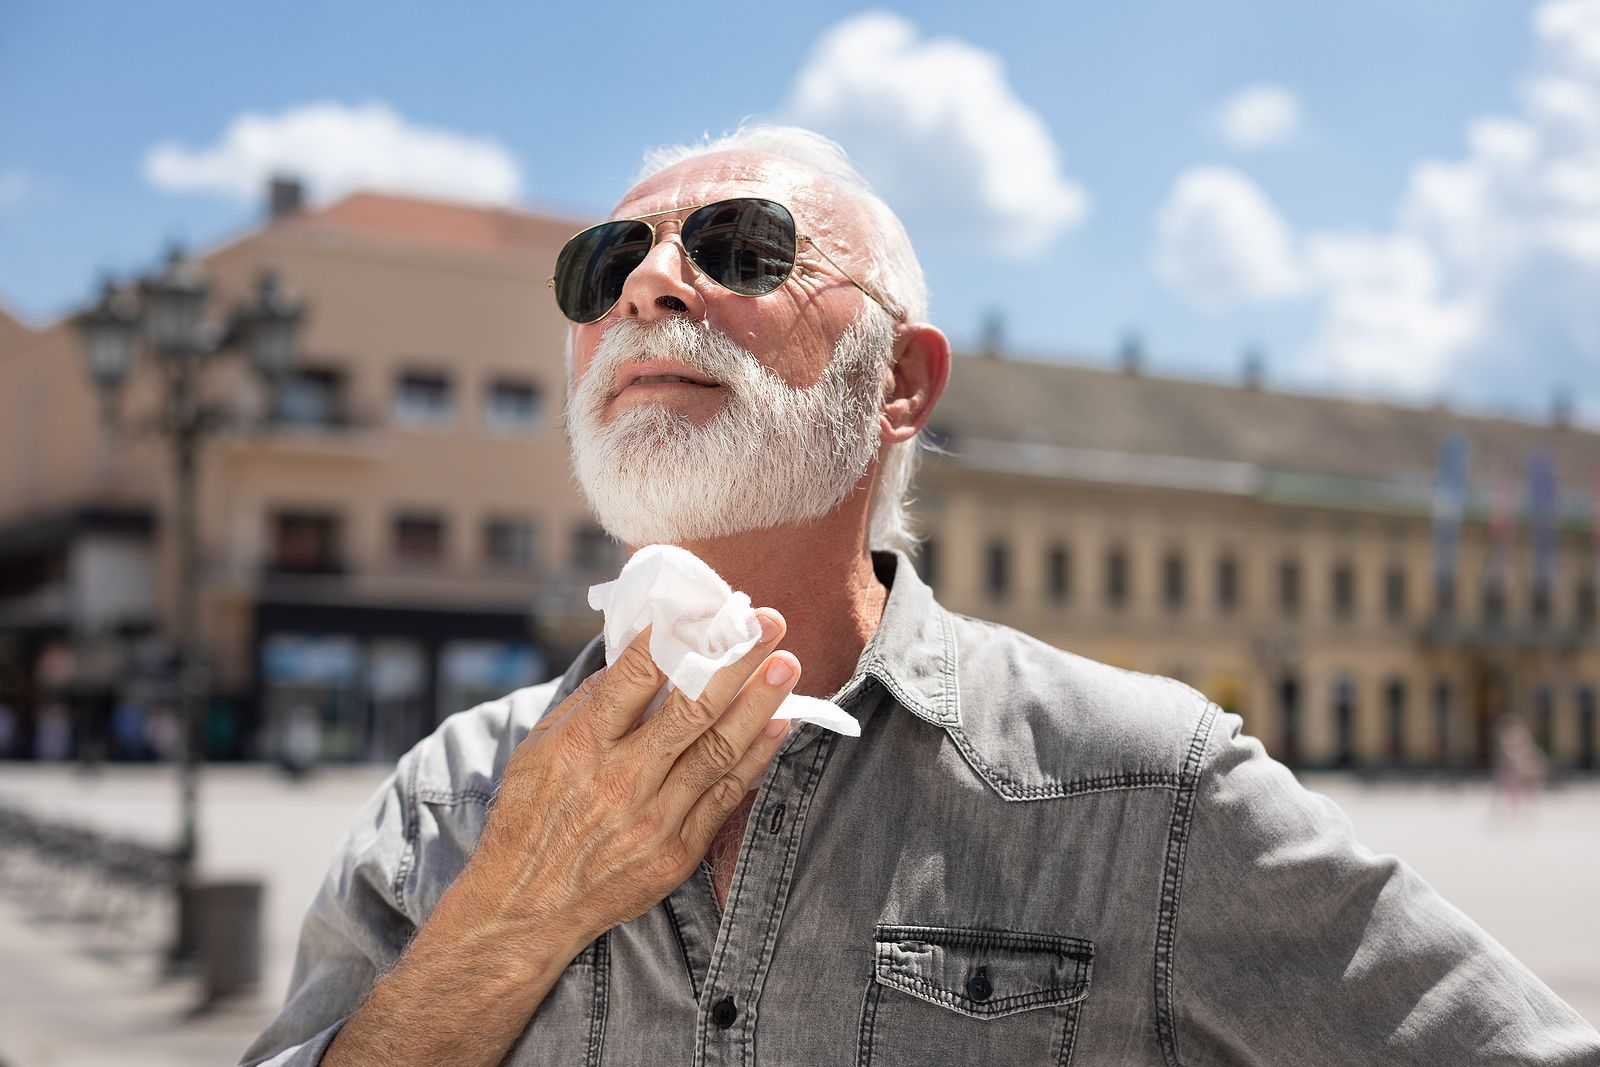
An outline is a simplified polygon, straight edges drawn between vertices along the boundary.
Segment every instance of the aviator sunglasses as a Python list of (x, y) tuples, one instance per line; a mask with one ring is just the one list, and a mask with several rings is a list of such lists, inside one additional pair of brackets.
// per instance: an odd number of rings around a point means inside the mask
[[(876, 295), (856, 281), (807, 235), (798, 233), (793, 215), (784, 205), (762, 198), (735, 198), (694, 206), (680, 224), (679, 237), (689, 258), (708, 279), (740, 296), (758, 297), (779, 289), (794, 270), (799, 242), (804, 241), (848, 280), (898, 321), (904, 319)], [(627, 277), (642, 263), (657, 240), (656, 223), (645, 221), (689, 209), (681, 207), (599, 224), (574, 235), (561, 250), (549, 282), (563, 315), (577, 324), (591, 323), (605, 316), (620, 299)]]

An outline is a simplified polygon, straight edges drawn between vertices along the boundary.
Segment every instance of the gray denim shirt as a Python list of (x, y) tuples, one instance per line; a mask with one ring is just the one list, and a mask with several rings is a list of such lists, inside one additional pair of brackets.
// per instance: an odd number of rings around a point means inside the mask
[[(651, 911), (602, 935), (570, 963), (507, 1058), (509, 1064), (969, 1064), (1600, 1065), (1600, 1035), (1502, 947), (1398, 860), (1362, 849), (1336, 805), (1304, 788), (1227, 714), (1185, 684), (1101, 665), (939, 606), (904, 556), (879, 554), (874, 561), (891, 590), (881, 624), (837, 700), (863, 724), (859, 739), (805, 726), (793, 732), (761, 780), (723, 913), (704, 865)], [(246, 1054), (245, 1063), (314, 1065), (377, 977), (392, 964), (472, 853), (508, 755), (533, 724), (604, 662), (594, 643), (562, 678), (455, 715), (407, 754), (356, 820), (305, 920), (287, 1004)]]

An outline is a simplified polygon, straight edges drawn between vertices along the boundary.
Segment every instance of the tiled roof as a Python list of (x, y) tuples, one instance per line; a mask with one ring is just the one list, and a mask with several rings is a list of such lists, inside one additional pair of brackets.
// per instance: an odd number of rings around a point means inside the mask
[(930, 423), (937, 433), (948, 435), (959, 457), (963, 440), (1042, 446), (1041, 454), (1112, 453), (1250, 464), (1268, 471), (1381, 481), (1431, 482), (1437, 469), (1440, 442), (1457, 426), (1468, 434), (1471, 479), (1481, 485), (1493, 478), (1525, 483), (1531, 450), (1542, 445), (1552, 452), (1562, 492), (1590, 492), (1600, 460), (1600, 432), (1510, 419), (1324, 395), (1302, 394), (1064, 363), (957, 355), (949, 385)]
[(299, 228), (345, 235), (501, 254), (532, 253), (550, 257), (571, 235), (589, 223), (509, 209), (486, 207), (373, 192), (358, 192), (321, 209), (309, 210), (286, 223)]

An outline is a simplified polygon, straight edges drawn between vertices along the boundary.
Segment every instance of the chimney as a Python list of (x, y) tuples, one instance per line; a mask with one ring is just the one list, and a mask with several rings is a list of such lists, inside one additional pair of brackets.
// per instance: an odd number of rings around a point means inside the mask
[(1243, 355), (1241, 377), (1243, 387), (1248, 390), (1258, 390), (1262, 387), (1265, 370), (1265, 356), (1263, 350), (1256, 344), (1246, 345)]
[(1137, 331), (1130, 330), (1124, 336), (1118, 351), (1118, 364), (1123, 373), (1132, 376), (1136, 376), (1142, 373), (1145, 356), (1143, 341)]
[(304, 194), (302, 182), (297, 178), (285, 175), (275, 175), (270, 179), (268, 202), (268, 223), (278, 223), (298, 213), (303, 206)]
[(1570, 429), (1572, 425), (1575, 406), (1571, 388), (1565, 386), (1559, 386), (1555, 391), (1552, 403), (1550, 420), (1552, 427), (1563, 430)]
[(991, 310), (985, 315), (981, 329), (980, 351), (984, 358), (999, 358), (1003, 355), (1004, 345), (1004, 330), (1005, 322), (1003, 313), (998, 310)]

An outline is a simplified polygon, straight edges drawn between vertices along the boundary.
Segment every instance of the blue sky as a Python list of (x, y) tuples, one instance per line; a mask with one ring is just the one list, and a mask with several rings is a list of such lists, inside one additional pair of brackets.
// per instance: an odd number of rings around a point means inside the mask
[(81, 4), (11, 1), (0, 7), (0, 304), (36, 324), (73, 309), (103, 270), (129, 271), (153, 262), (168, 236), (205, 246), (251, 226), (261, 210), (254, 163), (234, 123), (254, 112), (268, 153), (302, 153), (316, 121), (334, 130), (353, 158), (312, 164), (325, 196), (356, 184), (426, 182), (442, 192), (582, 215), (602, 213), (627, 184), (645, 147), (724, 131), (746, 118), (801, 119), (840, 139), (907, 222), (929, 273), (935, 319), (958, 343), (974, 341), (987, 314), (1002, 315), (1008, 346), (1037, 355), (1107, 360), (1130, 329), (1141, 335), (1152, 370), (1231, 377), (1247, 342), (1262, 347), (1271, 380), (1290, 385), (1544, 415), (1557, 387), (1573, 390), (1585, 421), (1600, 421), (1600, 0), (1465, 5), (1453, 0), (1361, 0), (1293, 6), (1254, 0), (1153, 4), (695, 5), (506, 5), (461, 15), (404, 3)]

